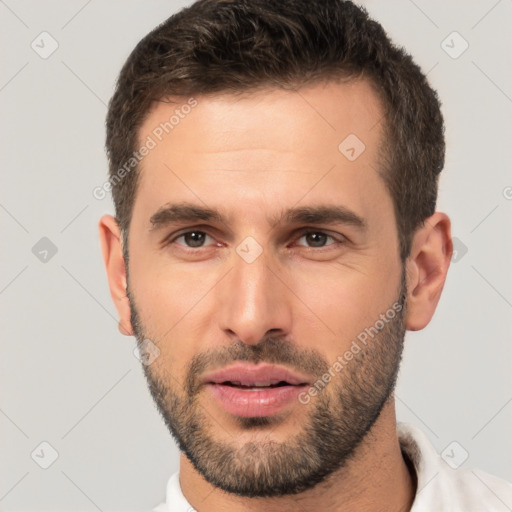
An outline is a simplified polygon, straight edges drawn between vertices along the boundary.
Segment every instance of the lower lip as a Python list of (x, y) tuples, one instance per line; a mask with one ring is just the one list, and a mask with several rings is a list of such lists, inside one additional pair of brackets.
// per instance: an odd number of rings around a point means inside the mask
[(300, 393), (307, 386), (303, 385), (293, 385), (270, 388), (249, 388), (245, 389), (221, 384), (208, 383), (206, 386), (220, 404), (227, 412), (240, 417), (264, 417), (278, 413), (291, 403), (297, 400)]

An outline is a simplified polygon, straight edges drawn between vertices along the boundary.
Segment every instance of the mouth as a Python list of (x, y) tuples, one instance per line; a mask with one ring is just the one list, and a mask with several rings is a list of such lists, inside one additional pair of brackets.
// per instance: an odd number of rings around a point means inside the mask
[(252, 417), (262, 417), (275, 414), (294, 403), (299, 393), (309, 385), (310, 379), (306, 376), (280, 366), (264, 364), (256, 365), (239, 363), (207, 375), (203, 378), (202, 382), (223, 410), (235, 416)]
[(218, 384), (244, 389), (250, 390), (257, 391), (262, 388), (272, 388), (293, 385), (285, 381), (271, 382), (273, 381), (261, 382), (253, 382), (245, 384), (239, 381), (225, 381)]
[(309, 377), (281, 366), (266, 364), (265, 363), (256, 365), (244, 363), (238, 363), (206, 375), (201, 381), (204, 383), (228, 385), (233, 387), (248, 388), (262, 388), (305, 385), (309, 384)]

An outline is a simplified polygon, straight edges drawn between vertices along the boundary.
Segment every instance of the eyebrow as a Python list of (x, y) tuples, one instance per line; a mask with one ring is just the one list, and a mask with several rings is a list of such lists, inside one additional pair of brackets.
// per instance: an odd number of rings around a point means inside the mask
[[(295, 224), (332, 224), (339, 223), (353, 226), (361, 230), (367, 230), (367, 221), (354, 212), (342, 206), (319, 205), (315, 206), (294, 207), (286, 210), (280, 214), (267, 219), (272, 228), (284, 223)], [(167, 203), (150, 217), (151, 231), (159, 229), (173, 223), (202, 221), (228, 224), (228, 220), (219, 210), (190, 203)]]
[(162, 207), (154, 214), (150, 217), (151, 230), (156, 230), (168, 224), (180, 222), (200, 221), (215, 221), (221, 223), (226, 222), (223, 216), (218, 210), (186, 203), (181, 203), (177, 204), (167, 204)]

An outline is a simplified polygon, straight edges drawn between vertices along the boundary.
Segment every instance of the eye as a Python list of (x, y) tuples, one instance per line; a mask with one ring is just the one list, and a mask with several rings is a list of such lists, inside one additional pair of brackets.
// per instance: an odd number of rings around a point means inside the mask
[(178, 245), (183, 245), (188, 248), (199, 248), (204, 247), (206, 239), (214, 240), (211, 236), (202, 231), (194, 230), (183, 233), (172, 240), (169, 243), (177, 242), (178, 240), (182, 239), (184, 243), (178, 243)]
[[(342, 243), (342, 240), (337, 240), (332, 236), (320, 231), (310, 231), (305, 233), (300, 236), (299, 241), (305, 239), (307, 245), (299, 243), (296, 244), (308, 247), (317, 248), (325, 247), (327, 245), (334, 245), (337, 243)], [(327, 244), (328, 240), (335, 242), (333, 243)]]

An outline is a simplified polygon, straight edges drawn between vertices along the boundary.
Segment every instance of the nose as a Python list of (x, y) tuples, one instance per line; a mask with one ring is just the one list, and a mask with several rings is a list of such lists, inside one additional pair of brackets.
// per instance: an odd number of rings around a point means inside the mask
[(277, 266), (272, 264), (264, 251), (256, 260), (249, 263), (235, 253), (234, 258), (234, 266), (223, 281), (219, 290), (220, 320), (222, 330), (232, 339), (238, 339), (244, 343), (254, 345), (259, 343), (264, 336), (270, 332), (283, 335), (290, 333), (292, 320), (292, 306), (291, 293), (284, 283), (285, 279), (281, 276)]

